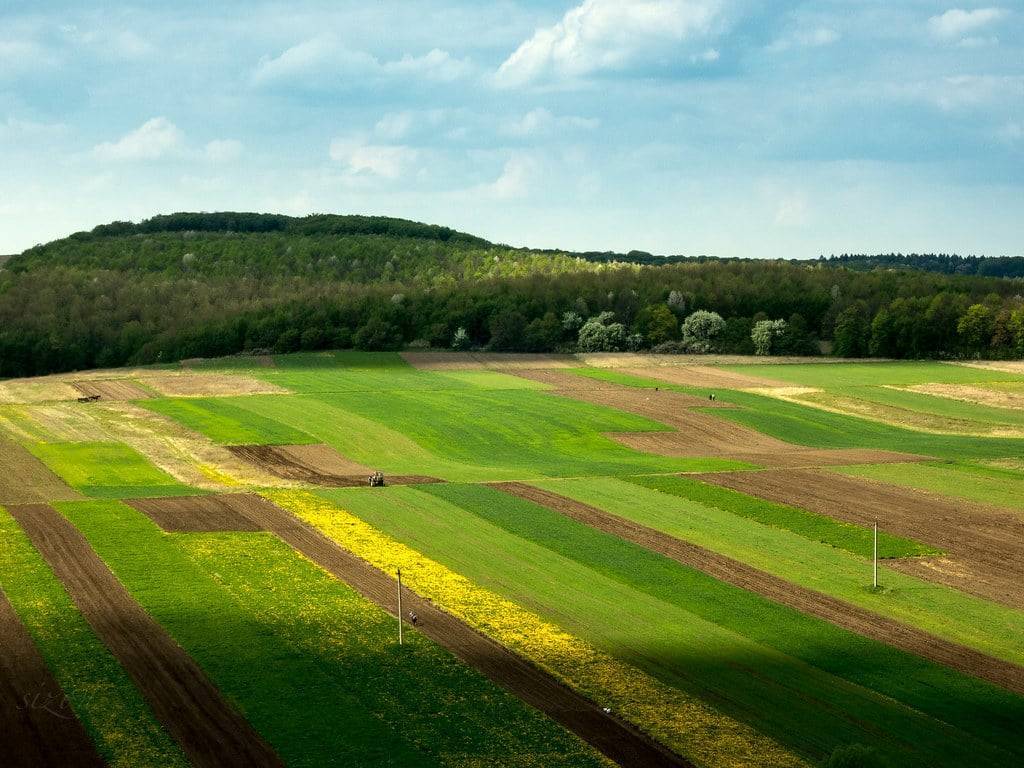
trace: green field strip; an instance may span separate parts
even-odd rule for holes
[[[865,557],[871,557],[873,553],[873,531],[865,527],[844,522],[806,510],[757,498],[734,490],[675,475],[623,477],[623,479],[641,486],[713,507],[765,524],[790,531],[811,541],[823,543]],[[882,559],[942,554],[940,550],[919,542],[880,531],[878,535],[878,555]]]
[[[801,586],[833,597],[1009,662],[1024,666],[1024,648],[1019,639],[1024,636],[1024,611],[1019,611],[883,567],[879,568],[881,591],[871,590],[871,560],[836,548],[815,543],[784,529],[760,524],[717,508],[613,478],[534,481],[534,485],[561,494],[724,555]]]
[[[763,395],[735,390],[717,390],[719,401],[740,406],[736,408],[716,408],[712,415],[739,423],[786,442],[814,448],[864,448],[904,452],[950,459],[992,459],[1024,455],[1024,439],[935,434],[906,429],[850,415],[840,414]],[[600,369],[572,369],[577,375],[629,386],[644,388],[659,387],[663,389],[706,396],[706,391]],[[823,368],[839,364],[821,364]],[[753,366],[761,368],[764,376],[766,366]]]
[[[61,686],[72,709],[83,724],[101,755],[111,768],[187,768],[188,762],[178,746],[164,730],[127,674],[82,616],[61,584],[12,517],[0,506],[0,585],[34,640],[54,677]]]
[[[801,627],[803,616],[760,599],[755,615],[745,616],[730,599],[725,603],[703,593],[709,577],[538,507],[526,516],[522,506],[505,504],[497,490],[475,487],[437,487],[428,492],[411,488],[386,489],[388,493],[368,493],[360,489],[321,492],[364,520],[474,581],[528,607],[554,623],[665,682],[711,701],[716,707],[813,758],[825,757],[836,745],[857,742],[877,744],[901,765],[956,765],[962,760],[998,765],[1018,748],[1009,714],[1024,706],[1024,700],[985,684],[921,662],[912,663],[910,679],[920,674],[919,682],[887,683],[846,655],[853,649],[821,635],[800,651],[821,664],[852,665],[847,672],[881,688],[907,686],[901,694],[971,729],[973,736],[864,687],[842,679],[752,637],[779,628],[772,615]],[[962,712],[938,697],[928,701],[927,680],[967,701]],[[719,623],[735,613],[749,620],[749,636]],[[618,548],[623,558],[616,567],[589,559]],[[470,512],[440,496],[451,496],[474,511]],[[793,642],[801,630],[795,629],[784,636]]]
[[[175,535],[176,544],[233,597],[234,603],[298,652],[313,658],[338,687],[358,697],[363,706],[444,766],[487,765],[597,766],[606,764],[586,745],[472,670],[418,632],[407,632],[404,647],[397,647],[394,618],[295,552],[279,540],[258,534]]]
[[[148,497],[198,495],[206,492],[180,483],[167,473],[151,464],[146,458],[125,444],[110,442],[86,442],[82,443],[36,443],[27,445],[28,449],[70,486],[93,498],[115,499]]]
[[[830,470],[845,474],[852,475],[948,496],[1024,512],[1024,473],[1008,469],[956,463],[923,463],[906,465],[864,465],[836,468]]]
[[[411,743],[380,720],[321,667],[318,659],[296,651],[265,624],[240,607],[226,590],[194,563],[169,534],[162,533],[146,516],[117,501],[63,502],[55,506],[78,528],[136,601],[190,654],[220,691],[232,702],[289,766],[358,765],[388,764],[435,766],[440,764],[415,748]]]
[[[862,400],[908,411],[966,423],[976,423],[982,426],[1024,426],[1024,411],[1010,408],[1001,408],[925,393],[887,387],[869,386],[849,389],[831,388],[827,391],[851,396]]]
[[[630,431],[663,426],[642,418],[532,390],[495,392],[393,392],[383,396],[357,393],[322,395],[258,396],[234,399],[241,407],[299,428],[353,460],[394,473],[428,475],[457,481],[482,481],[637,472],[706,471],[750,468],[748,464],[715,458],[675,459],[653,456],[630,449],[600,434],[605,431]]]
[[[139,406],[172,419],[222,445],[277,444],[306,444],[316,442],[311,436],[291,426],[247,409],[241,405],[252,398],[279,397],[289,397],[286,395],[203,398],[167,398],[138,401]]]
[[[796,385],[829,389],[852,386],[888,385],[903,386],[931,383],[961,384],[1021,380],[1021,375],[1011,373],[938,362],[909,362],[859,362],[837,363],[723,365],[721,369],[749,375],[768,378]]]

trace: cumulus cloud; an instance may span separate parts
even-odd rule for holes
[[[813,29],[799,30],[790,35],[778,39],[768,46],[768,51],[773,53],[785,51],[795,47],[818,48],[833,44],[840,39],[840,34],[835,30],[829,27],[818,27]]]
[[[359,137],[335,138],[331,143],[329,153],[332,160],[343,163],[351,174],[367,174],[393,180],[401,177],[416,160],[418,153],[416,149],[403,145],[377,144],[366,141]]]
[[[806,200],[801,194],[792,194],[783,198],[778,204],[775,216],[775,224],[780,227],[797,228],[807,226],[809,219],[809,208]]]
[[[968,11],[960,9],[950,9],[942,14],[931,17],[928,21],[928,28],[932,35],[942,40],[953,40],[961,38],[985,28],[1007,16],[1007,12],[1003,8],[990,7]]]
[[[411,77],[442,82],[450,82],[466,76],[472,72],[472,64],[469,59],[457,59],[446,51],[436,48],[421,56],[406,55],[394,61],[381,61],[369,53],[350,49],[330,35],[320,35],[292,46],[276,57],[263,57],[251,76],[252,85],[261,86],[284,82],[291,83],[304,82],[308,85],[344,84],[345,80],[360,78]]]
[[[510,122],[504,127],[503,132],[511,136],[522,137],[547,133],[560,129],[579,130],[591,130],[597,128],[601,122],[595,118],[585,118],[577,116],[557,116],[544,108],[537,108],[528,112],[521,118]]]
[[[483,186],[479,191],[488,196],[497,199],[505,200],[524,197],[528,194],[536,169],[536,164],[529,156],[517,154],[507,160],[499,177],[494,181]]]
[[[240,141],[231,139],[224,140],[213,140],[207,143],[204,148],[204,154],[207,159],[215,163],[226,163],[238,159],[241,155],[244,147]]]
[[[99,159],[111,161],[125,161],[157,159],[180,148],[184,140],[184,133],[165,117],[158,117],[147,120],[143,125],[114,142],[106,142],[95,146],[93,152]]]
[[[494,81],[500,86],[515,87],[546,78],[573,78],[608,70],[621,70],[649,61],[664,61],[665,57],[679,59],[680,43],[704,38],[712,32],[721,15],[721,0],[585,0],[582,4],[572,9],[555,25],[539,29],[514,52],[499,68]]]

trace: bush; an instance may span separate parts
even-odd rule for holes
[[[383,351],[400,349],[403,343],[403,339],[400,329],[390,322],[377,318],[372,318],[355,332],[353,339],[353,344],[356,349],[367,351]]]
[[[652,347],[651,352],[659,354],[683,354],[687,352],[686,345],[680,341],[668,341]]]
[[[614,322],[614,312],[602,312],[599,316],[591,317],[579,330],[578,349],[583,352],[613,352],[622,351],[626,343],[626,330],[623,324]]]
[[[682,324],[682,334],[684,343],[689,351],[697,353],[707,353],[716,348],[716,340],[726,328],[726,324],[722,317],[717,313],[704,310],[698,310],[687,317]]]
[[[471,341],[469,335],[464,327],[459,327],[456,331],[452,338],[451,347],[453,350],[460,351],[465,351],[469,349],[471,345]]]

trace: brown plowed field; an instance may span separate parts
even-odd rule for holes
[[[259,394],[286,394],[290,391],[272,383],[241,374],[228,374],[213,372],[205,372],[196,374],[172,372],[173,373],[151,374],[140,377],[141,382],[166,397],[204,397],[235,396]]]
[[[585,740],[620,765],[632,768],[652,768],[692,766],[687,760],[674,754],[625,723],[604,712],[595,704],[489,638],[409,590],[403,593],[403,610],[414,611],[418,616],[417,629],[487,677]],[[334,543],[313,528],[268,501],[247,509],[245,514],[263,529],[273,532],[297,551],[391,613],[397,614],[397,584],[395,580]]]
[[[68,486],[44,464],[21,445],[12,441],[0,439],[0,504],[16,504],[83,499],[82,495]]]
[[[97,397],[102,400],[125,401],[153,398],[152,393],[141,387],[136,383],[125,379],[117,380],[101,380],[79,381],[73,382],[72,386],[84,396],[89,397]]]
[[[725,472],[700,476],[702,480],[763,498],[800,507],[842,520],[868,526],[876,521],[886,531],[918,540],[943,549],[948,556],[940,558],[918,558],[887,562],[887,566],[1024,610],[1024,522],[1012,513],[1003,513],[966,502],[872,481],[828,472],[804,469],[749,472]]]
[[[642,415],[672,425],[671,419],[676,412],[697,407],[732,408],[731,404],[673,391],[637,388],[589,378],[562,371],[548,370],[509,370],[517,376],[550,385],[557,394]]]
[[[288,480],[328,487],[355,487],[367,485],[367,479],[373,469],[346,459],[329,446],[320,444],[308,445],[250,445],[226,446],[234,455],[277,477]],[[415,475],[384,475],[387,485],[399,485],[440,482],[437,478]]]
[[[854,632],[991,682],[1024,696],[1024,668],[986,655],[822,594],[791,583],[745,564],[640,524],[566,497],[525,484],[512,482],[491,484],[496,488],[552,509],[584,524],[632,542],[728,583],[762,595],[770,599]]]
[[[661,365],[631,368],[622,369],[624,373],[643,378],[654,379],[683,386],[713,389],[717,388],[736,389],[774,387],[787,387],[787,383],[768,378],[738,373],[711,366],[694,365],[686,366],[671,366]]]
[[[129,500],[125,502],[149,517],[166,532],[256,531],[262,530],[245,515],[245,510],[265,502],[261,497],[243,493],[231,493],[204,496],[153,498]]]
[[[132,678],[158,719],[179,743],[193,765],[212,768],[223,766],[282,766],[281,762],[271,748],[224,698],[189,655],[138,605],[98,556],[78,530],[58,512],[46,505],[26,505],[9,507],[12,513],[63,584],[82,614]]]
[[[37,768],[49,766],[64,768],[99,768],[103,763],[86,732],[68,704],[60,687],[52,676],[32,639],[3,592],[0,589],[0,766],[7,768]]]

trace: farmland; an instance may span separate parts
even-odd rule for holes
[[[819,766],[853,748],[870,766],[1005,766],[1024,761],[1018,726],[1024,721],[1024,413],[1016,400],[1024,375],[1011,369],[942,363],[743,361],[636,355],[578,357],[326,352],[188,361],[185,365],[68,374],[0,383],[0,632],[0,729],[39,755],[64,754],[68,765],[665,766]],[[398,568],[403,575],[402,644],[398,643]],[[878,524],[878,586],[873,586],[874,523]],[[384,473],[385,488],[365,487],[373,470]],[[59,707],[23,697],[31,688]]]

